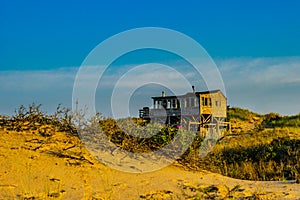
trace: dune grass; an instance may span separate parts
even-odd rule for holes
[[[248,134],[227,138],[223,141],[219,141],[212,151],[205,158],[201,159],[197,157],[198,152],[197,149],[184,157],[184,162],[192,163],[192,167],[205,169],[214,172],[235,178],[250,180],[278,181],[279,180],[295,180],[299,181],[300,167],[300,156],[299,151],[300,143],[300,139],[291,132],[285,129],[274,129],[276,130],[257,131],[259,132],[254,131]]]
[[[276,113],[272,113],[265,115],[261,115],[239,108],[233,108],[228,111],[232,122],[242,124],[242,122],[251,123],[252,117],[257,118],[260,123],[250,130],[236,134],[232,133],[218,141],[213,150],[203,160],[198,157],[199,149],[193,149],[182,158],[182,163],[186,163],[192,168],[197,169],[201,168],[235,178],[250,180],[271,181],[279,181],[292,180],[300,182],[300,129],[298,123],[299,115],[293,116],[287,116],[283,117]]]
[[[295,180],[300,181],[300,157],[299,153],[300,145],[300,115],[282,117],[278,114],[274,113],[263,115],[239,108],[230,108],[228,111],[228,116],[231,121],[235,123],[243,122],[245,124],[252,123],[253,119],[257,122],[253,129],[241,132],[237,134],[228,134],[220,140],[217,143],[211,152],[205,158],[199,158],[199,148],[202,144],[203,139],[197,134],[192,145],[179,160],[182,164],[194,169],[204,169],[235,178],[251,180]],[[119,147],[131,152],[148,152],[157,150],[168,144],[174,137],[177,133],[178,129],[170,127],[165,127],[155,124],[147,124],[142,120],[134,118],[121,119],[117,120],[111,119],[106,119],[100,116],[94,119],[92,124],[96,129],[101,127],[101,131],[114,143]],[[73,135],[77,135],[76,129],[72,122],[74,116],[69,109],[62,108],[59,104],[56,112],[52,115],[48,115],[40,110],[40,105],[31,104],[27,108],[23,106],[16,110],[16,114],[11,117],[2,117],[0,121],[1,127],[18,131],[25,129],[35,129],[35,126],[43,124],[45,125],[50,124],[59,131],[64,131]],[[136,137],[135,134],[140,134],[144,131],[146,135],[150,133],[150,137]],[[47,132],[39,131],[40,134],[47,134]],[[138,126],[130,126],[131,122]]]

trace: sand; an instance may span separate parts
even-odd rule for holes
[[[0,199],[225,199],[229,198],[242,199],[300,199],[299,184],[288,182],[269,182],[240,180],[231,178],[205,171],[193,171],[186,169],[175,162],[173,164],[156,171],[145,173],[127,173],[113,169],[103,164],[90,155],[77,137],[61,132],[50,132],[42,136],[40,130],[18,132],[10,130],[2,129],[0,133]]]

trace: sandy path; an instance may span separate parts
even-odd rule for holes
[[[140,173],[136,174],[126,173],[111,169],[91,158],[83,159],[77,159],[78,153],[75,148],[71,148],[62,152],[73,152],[74,157],[63,156],[56,154],[62,144],[66,147],[71,147],[75,144],[74,140],[70,141],[62,135],[57,134],[58,140],[47,143],[45,138],[37,134],[0,131],[0,199],[24,199],[25,197],[29,199],[86,199],[182,199],[197,195],[204,198],[213,197],[216,199],[232,196],[238,198],[253,198],[258,197],[262,199],[299,199],[300,195],[299,184],[295,184],[272,182],[262,182],[238,180],[205,171],[199,172],[188,171],[175,165],[168,166],[160,170],[148,173]],[[237,184],[241,186],[238,190],[229,194],[226,185],[230,189],[234,188]],[[202,192],[206,189],[206,193]]]

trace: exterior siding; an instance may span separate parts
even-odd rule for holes
[[[216,119],[220,118],[224,120],[227,116],[227,99],[219,89],[214,91],[210,91],[190,93],[176,97],[177,96],[170,96],[152,97],[153,101],[153,109],[146,108],[150,111],[146,111],[146,109],[140,110],[140,113],[142,110],[142,115],[140,115],[142,118],[157,119],[165,118],[180,119],[180,117],[194,121],[200,121],[202,115],[206,120],[209,115]],[[148,115],[144,116],[143,113],[149,113]]]
[[[212,93],[199,94],[200,104],[200,114],[211,114],[215,117],[221,117],[226,118],[227,116],[227,104],[225,96],[219,91],[218,92]]]

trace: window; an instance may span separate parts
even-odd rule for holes
[[[211,98],[203,97],[202,98],[202,105],[205,106],[212,106],[212,102]]]
[[[178,100],[174,99],[172,101],[172,108],[177,108],[177,102],[176,101]]]
[[[183,107],[182,105],[183,108],[187,108],[187,103],[188,105],[187,99],[182,99],[182,103]]]
[[[162,104],[161,100],[158,100],[157,103],[157,109],[161,109],[161,102]]]
[[[197,98],[191,98],[191,107],[196,107],[197,105]]]
[[[216,101],[216,105],[217,107],[221,106],[221,102],[220,101]]]
[[[162,102],[162,106],[163,108],[167,108],[167,100],[163,100]]]
[[[170,109],[171,107],[171,100],[167,100],[167,108]]]
[[[188,97],[185,101],[186,103],[186,107],[190,107],[190,100],[189,102],[190,99]]]
[[[185,108],[185,102],[183,98],[182,100],[181,98],[180,103],[181,108]]]

